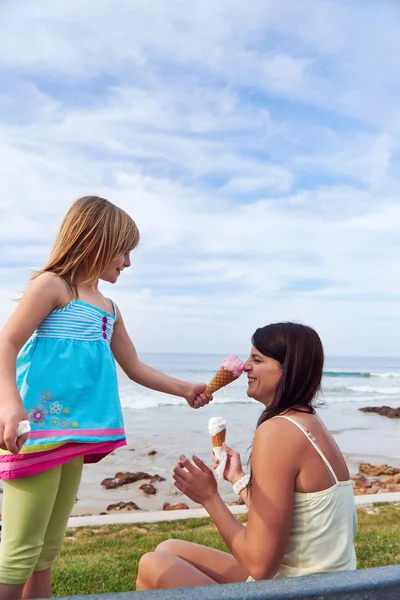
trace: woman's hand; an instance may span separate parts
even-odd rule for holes
[[[197,457],[193,455],[194,466],[183,454],[173,471],[174,484],[181,492],[194,502],[204,505],[208,501],[214,496],[218,494],[217,487],[217,483],[212,470],[207,467],[204,462]]]
[[[196,383],[192,384],[188,384],[188,390],[185,396],[186,400],[191,407],[196,409],[204,406],[210,402],[213,398],[213,395],[203,393],[207,386],[203,383]]]
[[[243,470],[240,455],[239,453],[234,451],[225,444],[223,444],[223,448],[227,453],[227,460],[226,465],[223,476],[225,480],[229,482],[233,485],[245,474]],[[216,469],[219,464],[219,460],[213,455],[213,468]]]

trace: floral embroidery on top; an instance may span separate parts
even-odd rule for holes
[[[68,419],[62,419],[54,415],[69,415],[70,409],[64,406],[56,400],[50,404],[48,404],[53,398],[52,390],[43,390],[40,397],[41,401],[27,411],[29,416],[30,421],[39,427],[43,428],[47,425],[54,427],[59,427],[63,429],[69,429],[72,427],[76,429],[79,428],[79,423],[75,421],[73,423]],[[50,416],[47,420],[47,418],[50,412]]]
[[[44,427],[46,423],[46,417],[49,413],[49,410],[45,407],[43,403],[39,402],[32,409],[28,410],[28,414],[31,421],[40,427]]]
[[[56,401],[49,406],[50,412],[51,413],[56,414],[60,414],[60,411],[61,413],[63,407],[62,406],[58,401]]]

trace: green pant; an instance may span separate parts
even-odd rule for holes
[[[76,499],[82,472],[83,456],[41,473],[20,479],[4,481],[2,512],[2,537],[0,547],[0,582],[6,584],[22,584],[28,580],[33,571],[41,571],[50,567],[61,550],[69,517]]]

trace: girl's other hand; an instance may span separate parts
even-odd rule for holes
[[[233,485],[240,479],[245,475],[242,466],[240,455],[239,453],[234,451],[225,444],[223,444],[223,448],[227,453],[227,461],[223,476],[224,476],[224,479]],[[213,455],[213,468],[216,469],[219,464],[219,460]]]
[[[16,430],[19,422],[25,420],[29,420],[28,414],[20,403],[10,403],[2,403],[0,421],[0,448],[8,451],[14,454],[18,454],[29,434],[23,434],[16,439]]]
[[[193,455],[193,465],[183,454],[173,471],[174,484],[181,492],[194,502],[204,505],[209,500],[216,494],[218,494],[217,487],[217,483],[212,470],[207,467],[204,462],[197,457]]]
[[[185,398],[189,405],[190,406],[195,409],[200,408],[206,405],[213,399],[213,395],[205,394],[203,393],[207,386],[206,384],[202,383],[196,383],[192,384],[189,384],[189,388]]]

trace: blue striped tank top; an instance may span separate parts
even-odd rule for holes
[[[123,420],[119,397],[116,368],[110,345],[116,316],[114,303],[114,315],[82,301],[74,299],[65,307],[52,311],[40,325],[19,353],[17,360],[17,385],[30,420],[32,430],[27,441],[18,455],[14,456],[0,450],[0,478],[7,479],[22,477],[40,472],[79,456],[84,456],[85,462],[96,462],[116,448],[126,443]]]

